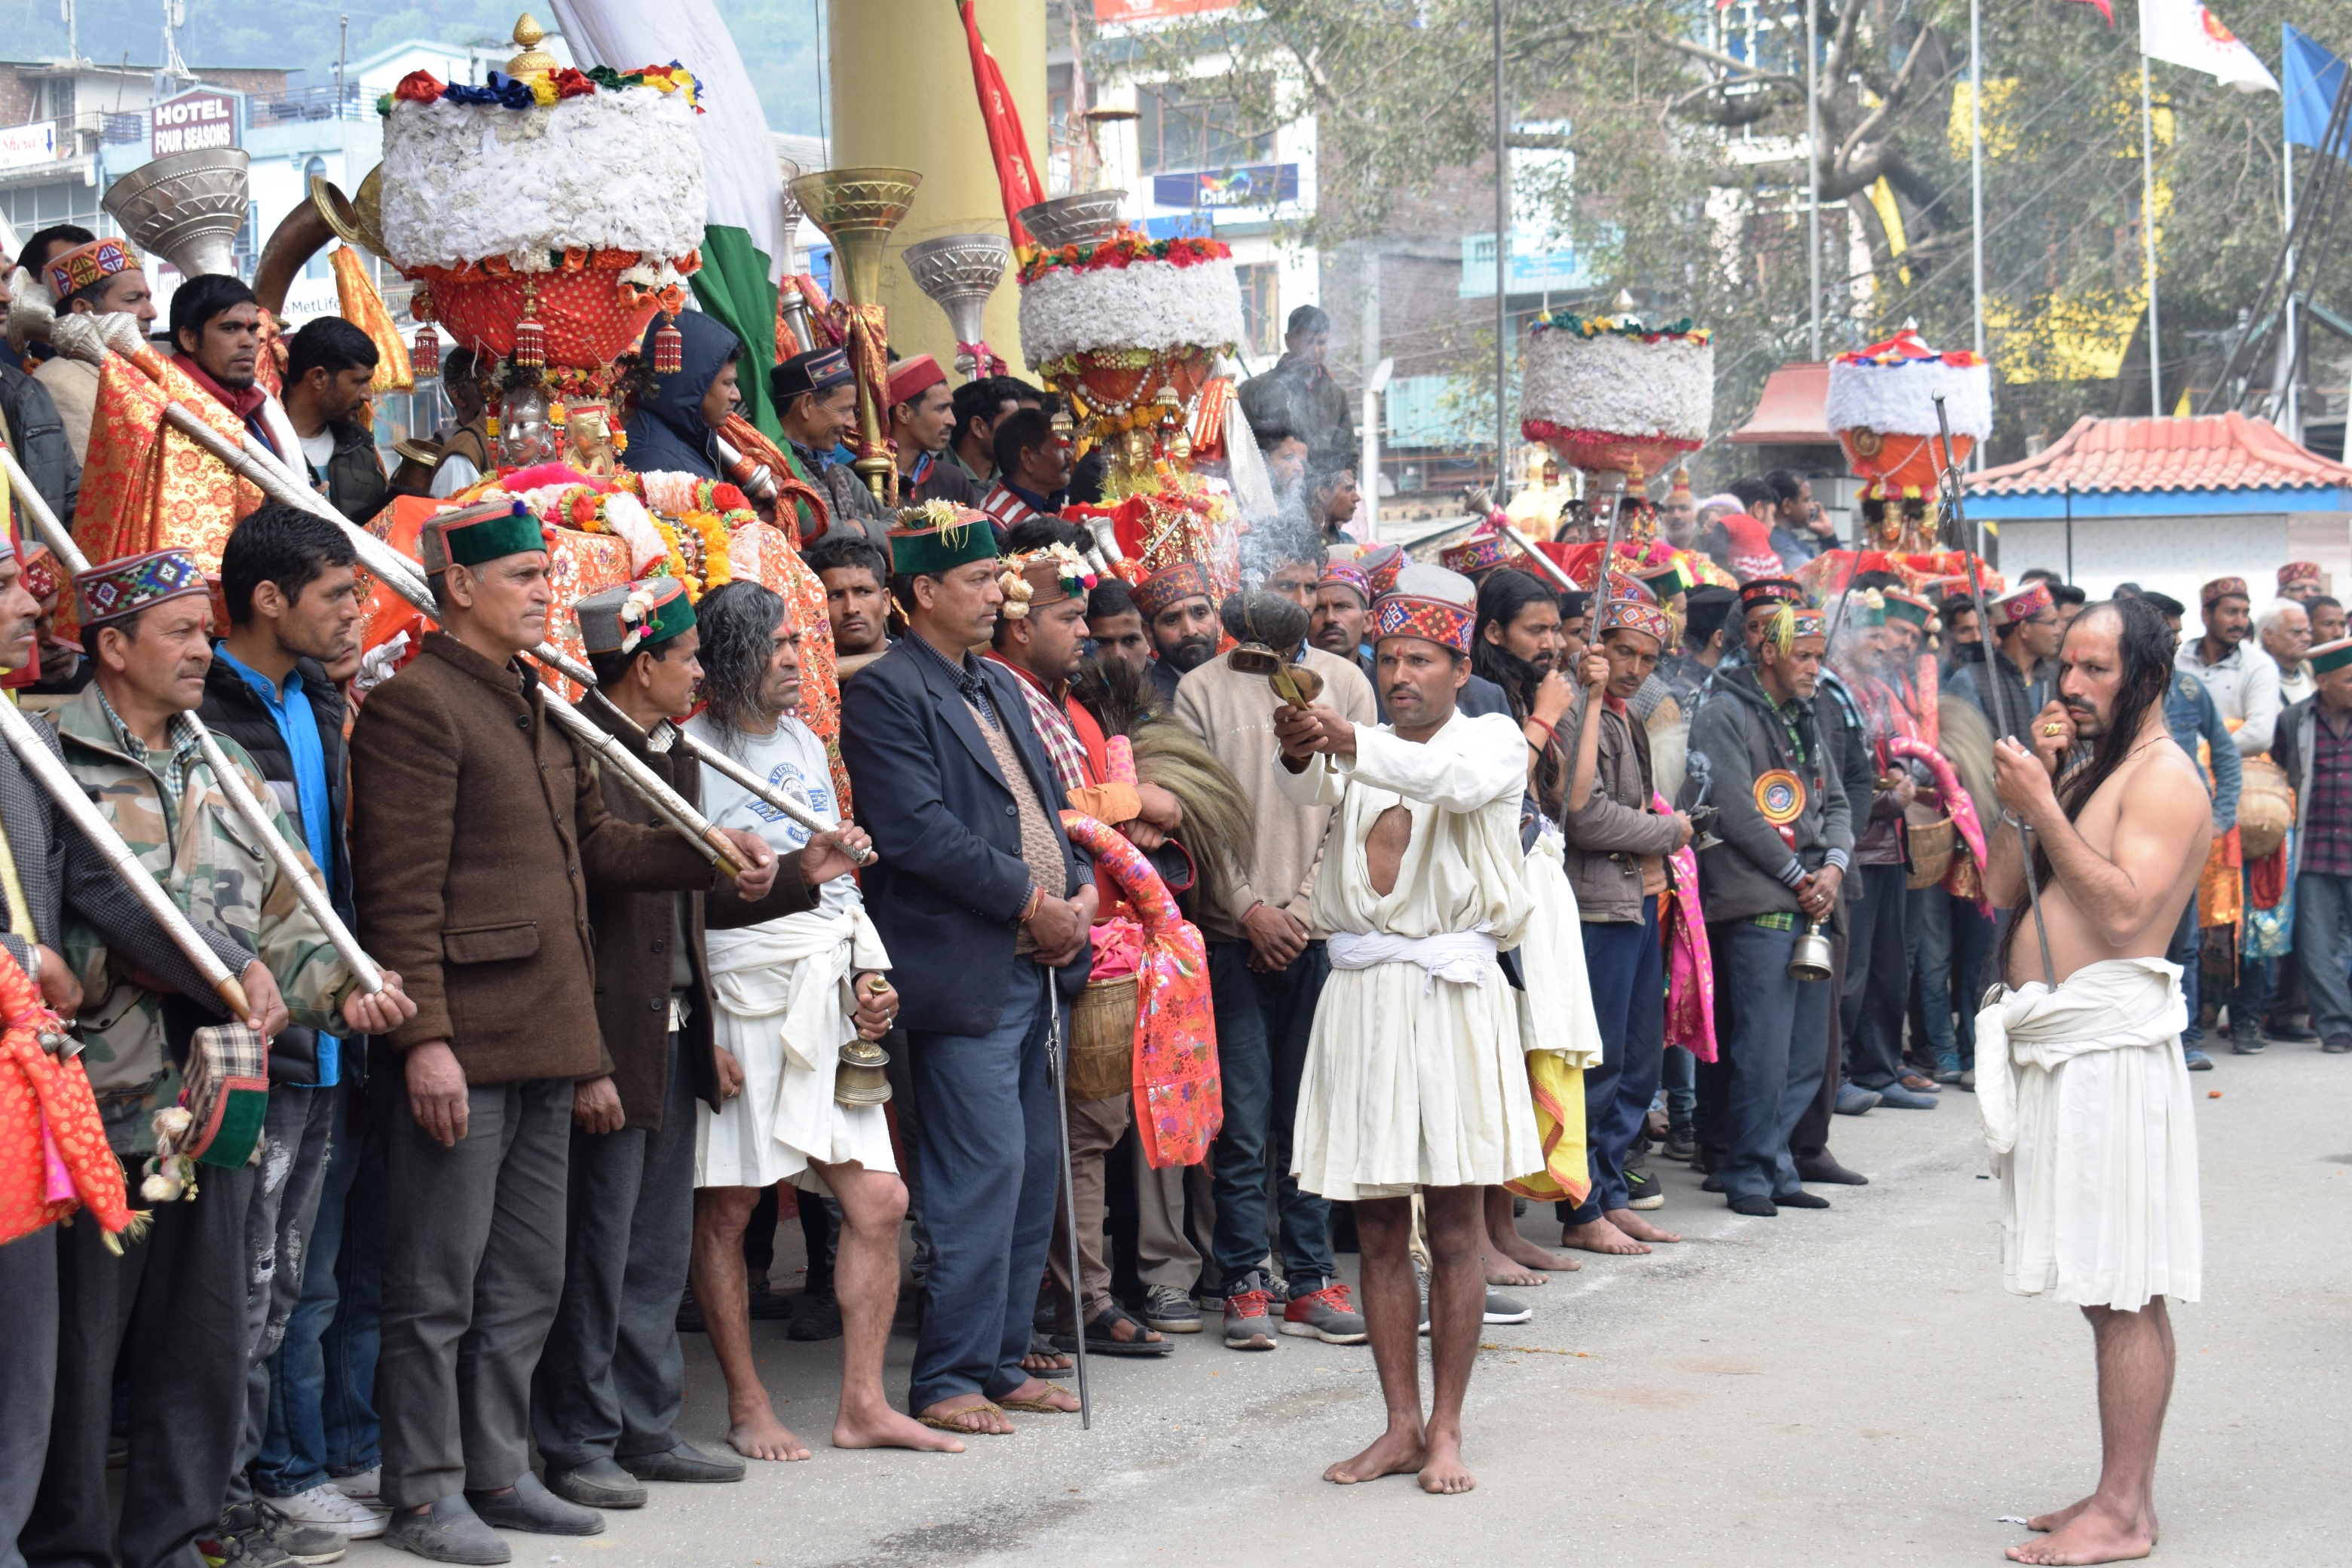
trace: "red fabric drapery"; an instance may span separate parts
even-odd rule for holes
[[[960,0],[959,11],[966,33],[981,112],[998,174],[1010,238],[1016,247],[1034,243],[1015,216],[1019,210],[1045,200],[1045,192],[1034,170],[1018,110],[994,57],[982,39],[973,0]]]

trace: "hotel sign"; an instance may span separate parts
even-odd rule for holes
[[[151,157],[159,158],[196,151],[231,148],[237,145],[237,108],[235,95],[217,89],[198,88],[155,104],[151,111]]]

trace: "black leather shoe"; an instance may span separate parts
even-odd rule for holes
[[[1701,1183],[1701,1192],[1712,1194],[1721,1194],[1725,1190],[1719,1176],[1710,1173]]]
[[[746,1473],[746,1463],[737,1457],[714,1457],[682,1440],[665,1451],[618,1458],[618,1467],[641,1481],[697,1483],[740,1481]]]
[[[1776,1217],[1780,1210],[1771,1199],[1760,1196],[1742,1195],[1730,1198],[1727,1205],[1733,1213],[1753,1217]]]
[[[404,1509],[394,1510],[381,1541],[385,1544],[438,1563],[478,1565],[503,1564],[511,1561],[511,1549],[487,1527],[461,1494],[452,1494],[437,1500],[422,1515]]]
[[[465,1498],[480,1521],[496,1529],[550,1535],[583,1536],[603,1533],[606,1523],[597,1511],[568,1502],[551,1492],[536,1475],[525,1470],[512,1488],[503,1493],[468,1492]]]
[[[600,1458],[569,1468],[548,1468],[546,1486],[560,1498],[586,1507],[603,1509],[633,1509],[644,1506],[648,1499],[645,1487],[611,1458]]]
[[[1832,1157],[1824,1155],[1820,1160],[1798,1163],[1797,1169],[1801,1181],[1808,1183],[1849,1185],[1864,1185],[1869,1184],[1869,1177],[1843,1165]]]
[[[1801,1191],[1777,1197],[1772,1200],[1778,1207],[1812,1210],[1823,1210],[1832,1207],[1829,1200]]]

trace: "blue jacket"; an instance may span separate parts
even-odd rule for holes
[[[715,480],[725,477],[711,447],[714,430],[702,417],[699,405],[711,384],[740,349],[739,340],[728,327],[698,310],[680,310],[675,323],[682,338],[681,373],[655,378],[656,393],[640,403],[625,426],[627,468],[635,472],[677,471]],[[656,314],[641,345],[645,363],[651,365],[662,318]]]
[[[845,685],[841,747],[855,791],[857,817],[873,838],[880,860],[860,879],[867,909],[891,956],[904,1027],[915,1032],[975,1036],[994,1028],[1004,1010],[1010,965],[1032,878],[1022,858],[1017,806],[982,731],[947,668],[908,637]],[[1091,864],[1067,841],[1054,806],[1062,795],[1011,672],[985,658],[978,663],[1037,795],[1052,816],[1065,862],[1065,885],[1046,891],[1066,898],[1092,880]],[[1083,988],[1091,967],[1090,943],[1058,976],[1066,994]]]
[[[2233,825],[2242,785],[2242,763],[2234,740],[2205,686],[2193,675],[2177,669],[2165,695],[2165,718],[2174,738],[2195,759],[2200,736],[2207,741],[2210,752],[2214,801],[2213,817],[2218,833],[2226,833]]]

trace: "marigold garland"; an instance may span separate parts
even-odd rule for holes
[[[1123,230],[1092,246],[1073,245],[1033,253],[1023,262],[1018,279],[1024,284],[1054,270],[1083,271],[1121,269],[1137,261],[1160,260],[1180,268],[1232,258],[1230,247],[1216,239],[1185,237],[1152,241],[1131,228]]]

